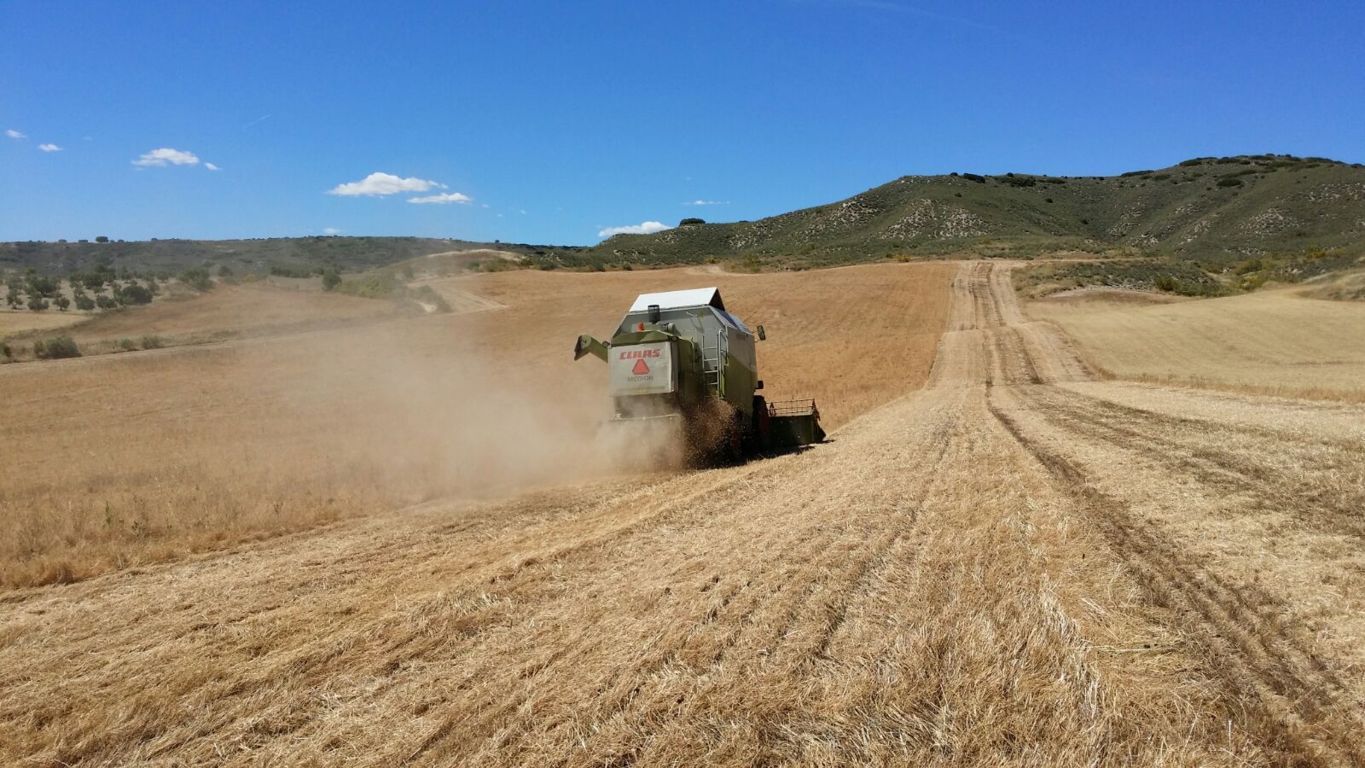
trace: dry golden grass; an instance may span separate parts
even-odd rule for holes
[[[1307,297],[1343,301],[1365,301],[1365,270],[1359,270],[1329,276],[1313,281],[1297,291],[1299,294]]]
[[[75,330],[72,335],[81,346],[94,349],[123,337],[162,336],[169,344],[197,342],[325,329],[400,316],[401,312],[391,304],[334,293],[325,293],[315,290],[293,290],[266,283],[250,283],[241,285],[219,285],[209,293],[155,303],[142,308],[101,314]]]
[[[966,264],[954,279],[928,387],[847,422],[827,446],[725,470],[588,481],[497,502],[444,500],[214,555],[65,586],[12,591],[0,601],[0,762],[40,764],[655,765],[1355,765],[1365,762],[1362,523],[1365,472],[1348,405],[1279,401],[1089,380],[1069,341],[1022,315],[1009,288],[1008,265]],[[418,349],[466,343],[537,352],[543,340],[517,333],[519,311],[550,328],[583,321],[546,275],[490,276],[478,285],[509,308],[442,320],[384,324]],[[532,354],[519,360],[524,381],[552,384],[561,397],[600,397],[600,367],[567,367]],[[310,360],[342,392],[372,369]],[[777,307],[743,307],[738,284],[726,300],[754,322],[786,317]],[[447,419],[421,391],[404,393],[425,407],[416,425]],[[431,386],[468,395],[452,365]],[[274,342],[239,346],[235,366],[273,346]],[[816,273],[824,282],[818,295],[838,296],[838,273]],[[582,330],[608,331],[616,311],[605,311]],[[517,416],[481,400],[505,422]],[[776,333],[765,354],[781,359]]]
[[[342,327],[404,316],[412,312],[390,303],[307,289],[282,287],[267,281],[237,285],[221,284],[207,294],[184,293],[178,296],[161,298],[149,305],[99,313],[59,313],[52,309],[42,313],[28,313],[32,319],[15,312],[14,330],[6,330],[5,313],[0,313],[0,336],[7,335],[21,360],[33,358],[23,347],[52,335],[49,331],[61,329],[75,340],[84,356],[120,351],[119,340],[129,340],[141,348],[144,336],[155,336],[163,346],[177,346]]]
[[[1114,378],[1272,395],[1365,402],[1365,304],[1304,298],[1294,290],[1280,289],[1233,297],[1147,306],[1094,299],[1056,299],[1031,302],[1026,309],[1031,316],[1056,323],[1080,344],[1084,356],[1105,374]]]
[[[55,310],[36,312],[25,310],[0,310],[0,339],[13,335],[31,332],[58,331],[90,318],[89,315],[72,311],[62,312]]]
[[[223,287],[205,297],[111,315],[82,328],[78,341],[147,333],[184,338],[226,329],[258,338],[216,345],[7,366],[0,373],[6,404],[0,440],[14,455],[0,466],[0,585],[75,581],[114,568],[167,559],[454,493],[495,493],[604,471],[591,449],[595,429],[606,408],[604,367],[590,359],[574,364],[568,351],[579,332],[609,333],[638,291],[721,282],[735,311],[767,322],[772,334],[759,353],[772,393],[818,397],[831,426],[923,383],[943,324],[951,265],[877,267],[795,276],[699,276],[682,270],[608,274],[500,273],[461,279],[437,287],[486,298],[469,309],[502,308],[467,315],[395,316],[386,302],[262,287]]]

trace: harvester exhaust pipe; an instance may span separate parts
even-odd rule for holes
[[[655,324],[659,323],[661,315],[661,309],[659,304],[650,304],[647,309],[648,311],[648,319],[651,324]]]

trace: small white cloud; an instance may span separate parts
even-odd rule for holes
[[[405,178],[382,172],[374,172],[360,181],[343,183],[328,191],[328,194],[343,196],[384,196],[406,192],[422,192],[437,188],[444,188],[444,185],[437,182],[413,177]]]
[[[670,229],[670,227],[658,221],[646,221],[636,225],[629,225],[603,228],[599,230],[598,237],[605,238],[621,234],[651,234]]]
[[[323,229],[323,233],[326,235],[332,236],[341,234],[343,230],[333,227],[327,227]]]
[[[204,165],[207,170],[212,171],[217,171],[221,170],[220,167],[210,162],[206,162]]]
[[[192,166],[200,163],[200,159],[191,152],[168,148],[158,148],[143,154],[138,159],[131,161],[133,165],[141,167],[163,167],[169,165],[181,166],[185,165]]]
[[[49,143],[43,143],[38,146],[38,149],[44,152],[56,152],[63,151],[61,147],[55,144]]]
[[[698,199],[695,200],[684,202],[683,205],[690,206],[705,206],[728,205],[730,201],[720,201],[712,200]]]
[[[19,140],[25,139],[27,138],[26,134],[14,129],[7,129],[4,134],[9,138]]]
[[[459,192],[454,192],[409,198],[407,202],[417,204],[450,204],[454,203],[465,204],[472,202],[472,198]]]

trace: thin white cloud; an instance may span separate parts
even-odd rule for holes
[[[200,163],[200,159],[192,152],[168,148],[157,148],[141,155],[138,159],[131,161],[133,165],[141,167],[162,167],[170,165],[181,166],[192,166]]]
[[[38,149],[44,152],[57,152],[62,151],[62,147],[52,143],[43,143],[38,146]]]
[[[417,204],[467,204],[472,202],[472,198],[459,192],[445,193],[425,196],[409,198],[407,202]]]
[[[27,135],[15,129],[7,129],[4,134],[9,138],[19,140],[26,139]]]
[[[204,165],[207,170],[212,171],[217,171],[221,170],[220,167],[210,162],[206,162]]]
[[[343,196],[384,196],[407,192],[423,192],[436,188],[444,188],[444,185],[434,181],[413,177],[405,178],[382,172],[373,172],[362,180],[340,184],[327,192],[329,194]]]
[[[333,236],[341,234],[343,230],[333,227],[327,227],[322,230],[325,235]]]
[[[730,204],[729,201],[722,201],[699,199],[685,202],[682,205],[691,206],[705,206],[726,205]]]
[[[603,228],[598,231],[598,237],[605,238],[622,234],[651,234],[673,228],[658,221],[646,221],[639,224]]]

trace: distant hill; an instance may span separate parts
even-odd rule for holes
[[[329,266],[345,272],[361,271],[433,254],[484,249],[495,249],[528,257],[546,253],[545,247],[522,244],[491,244],[440,238],[318,236],[314,237],[217,240],[154,239],[149,241],[77,242],[0,242],[0,274],[33,268],[43,274],[59,276],[89,269],[102,259],[117,269],[133,273],[176,274],[188,268],[205,267],[214,273],[222,266],[237,274],[311,274]],[[580,249],[558,247],[553,250],[571,256]]]
[[[753,266],[816,266],[899,257],[925,257],[954,254],[1027,256],[1056,251],[1112,252],[1179,257],[1212,265],[1279,253],[1343,249],[1365,254],[1365,167],[1321,158],[1301,158],[1284,155],[1256,155],[1218,158],[1196,158],[1168,168],[1137,171],[1109,177],[1062,177],[1025,174],[906,176],[842,201],[753,221],[717,224],[689,224],[651,235],[617,235],[591,250],[591,257],[601,261],[653,264],[688,263],[711,259],[748,261]]]
[[[174,274],[191,267],[227,267],[235,273],[309,274],[331,266],[348,273],[395,265],[435,254],[484,250],[516,255],[518,265],[543,269],[657,266],[714,261],[751,269],[825,266],[870,261],[963,255],[1030,257],[1048,253],[1139,255],[1197,264],[1200,269],[1217,271],[1259,258],[1328,253],[1332,259],[1317,262],[1316,272],[1340,270],[1365,254],[1365,166],[1320,158],[1270,154],[1188,160],[1171,167],[1104,177],[1068,177],[1025,174],[905,176],[842,201],[752,221],[713,224],[686,218],[678,227],[651,235],[617,235],[593,247],[532,245],[405,237],[312,237],[209,241],[157,240],[138,242],[0,242],[0,274],[31,268],[56,276],[88,268],[102,258],[127,271]],[[459,259],[467,268],[505,268],[513,264],[503,259]],[[441,260],[427,265],[455,268]]]

